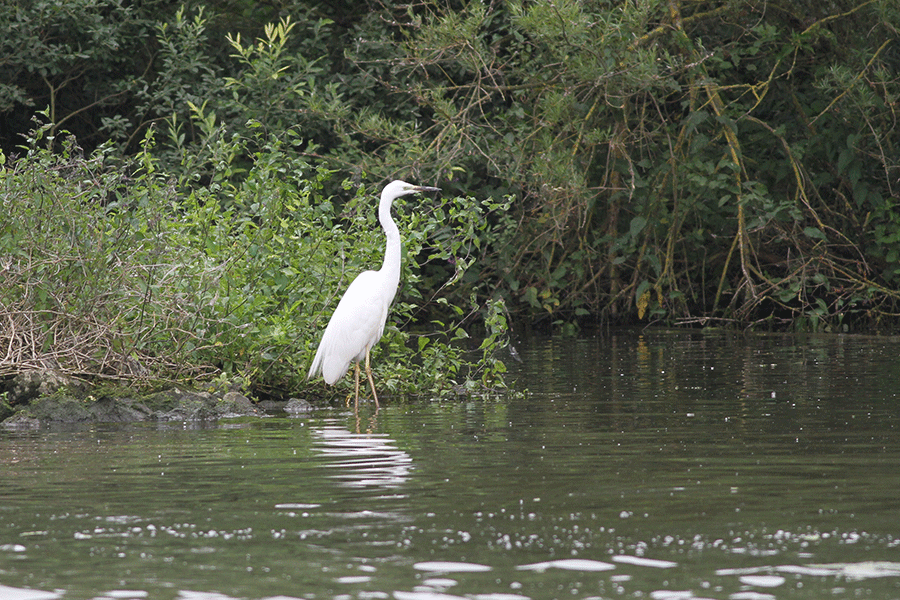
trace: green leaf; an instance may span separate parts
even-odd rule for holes
[[[635,300],[639,299],[650,286],[652,284],[647,280],[643,280],[638,286],[635,292]]]
[[[647,223],[646,219],[640,216],[636,216],[631,220],[629,234],[634,238],[643,230]]]
[[[806,236],[815,239],[825,240],[827,239],[824,233],[820,229],[813,227],[807,227],[802,231]]]

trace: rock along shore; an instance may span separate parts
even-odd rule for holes
[[[0,424],[6,428],[33,428],[48,424],[105,422],[122,423],[149,421],[167,422],[178,421],[214,421],[219,419],[252,416],[265,416],[266,412],[241,393],[227,386],[201,391],[175,386],[149,393],[138,393],[128,387],[92,386],[80,380],[66,376],[52,370],[23,372],[8,380],[0,381]],[[293,400],[281,409],[300,413],[301,403],[308,406],[304,401]]]

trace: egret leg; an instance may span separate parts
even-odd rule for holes
[[[356,379],[356,389],[355,393],[358,403],[358,376],[359,378],[358,362],[355,367]],[[350,401],[354,396],[354,392],[349,392],[345,399],[345,405],[348,409],[350,405]]]
[[[368,378],[372,391],[376,407],[379,407],[379,403],[378,399],[370,366],[370,357],[369,352],[367,349],[365,359],[365,365],[366,371]]]
[[[354,406],[356,411],[358,411],[359,388],[360,382],[360,369],[358,361],[355,364],[355,395]]]

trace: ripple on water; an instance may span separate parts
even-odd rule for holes
[[[617,555],[612,557],[612,562],[655,568],[663,568],[667,569],[677,566],[677,563],[671,561],[645,558],[641,557],[626,555]]]
[[[796,575],[818,577],[839,577],[852,581],[886,577],[900,577],[900,563],[887,561],[868,561],[857,563],[841,563],[769,566],[737,569],[720,569],[715,572],[717,576],[739,576],[739,581],[753,585],[764,586],[764,583],[751,583],[778,580],[782,580],[777,585],[784,582],[784,577],[767,575],[774,572]]]
[[[392,594],[396,600],[466,600],[466,598],[462,596],[452,595],[439,592],[424,590],[426,591],[414,591],[410,592],[402,591],[396,591]]]
[[[441,572],[447,573],[454,572],[482,572],[489,571],[493,568],[486,565],[473,563],[445,561],[426,561],[417,563],[413,565],[415,569],[424,571]]]
[[[775,575],[745,575],[739,577],[739,581],[744,584],[759,587],[771,588],[783,585],[786,581],[784,577]]]
[[[551,568],[574,571],[605,571],[615,569],[615,565],[599,561],[586,559],[562,559],[517,566],[518,570],[528,570],[541,572]]]
[[[21,588],[17,588],[0,584],[0,598],[7,600],[54,600],[62,598],[62,593],[50,592]]]

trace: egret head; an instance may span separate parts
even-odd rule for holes
[[[400,180],[395,180],[388,184],[384,189],[382,193],[382,198],[392,200],[405,195],[418,192],[429,191],[439,191],[441,188],[414,185]]]

